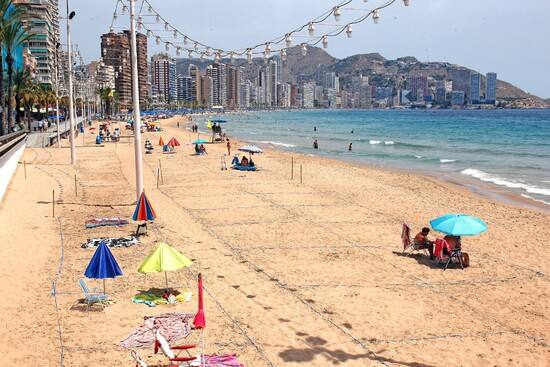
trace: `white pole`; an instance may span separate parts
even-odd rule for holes
[[[56,45],[55,56],[55,74],[56,92],[55,90],[56,96],[56,115],[57,137],[57,147],[59,148],[61,147],[60,136],[60,130],[59,109],[59,83],[58,62],[58,48],[59,44]]]
[[[140,121],[139,87],[137,57],[137,43],[136,38],[134,6],[135,0],[130,0],[130,22],[131,44],[132,83],[132,96],[133,102],[134,122],[133,126],[134,130],[135,167],[136,181],[136,198],[138,201],[143,189],[142,160]]]
[[[74,165],[76,164],[76,152],[74,131],[75,121],[73,101],[73,91],[72,68],[72,49],[71,45],[70,24],[71,20],[69,14],[69,0],[66,1],[67,13],[67,43],[68,61],[69,95],[69,102],[70,132],[71,160],[71,164]]]

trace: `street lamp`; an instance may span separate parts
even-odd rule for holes
[[[132,92],[134,119],[134,139],[135,161],[136,187],[136,200],[138,200],[143,191],[142,157],[141,142],[141,130],[139,92],[139,87],[137,57],[137,46],[135,24],[135,0],[129,0],[130,8],[130,22],[131,44],[131,55],[132,77]]]
[[[73,101],[73,91],[72,68],[72,52],[71,41],[70,26],[70,22],[76,14],[73,10],[69,14],[69,0],[66,0],[67,21],[66,25],[67,29],[67,45],[68,61],[69,95],[69,109],[70,127],[70,131],[71,159],[71,164],[74,165],[76,164],[76,158],[75,135],[74,129],[75,127],[75,121]]]
[[[59,110],[59,76],[58,55],[58,51],[61,45],[59,42],[56,44],[55,57],[55,74],[56,92],[55,90],[56,96],[56,115],[57,137],[57,147],[59,148],[61,147],[60,136],[60,131]]]

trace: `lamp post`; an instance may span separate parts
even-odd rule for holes
[[[136,198],[138,201],[143,189],[142,159],[141,140],[141,132],[139,92],[139,87],[137,57],[137,46],[135,24],[135,0],[129,0],[130,6],[130,22],[131,54],[132,76],[132,92],[134,121],[133,125],[134,129],[135,170],[136,178]]]
[[[74,133],[75,121],[73,99],[73,90],[72,67],[72,49],[71,45],[70,24],[71,19],[77,14],[73,11],[69,13],[69,0],[66,0],[67,21],[66,25],[67,29],[67,46],[68,60],[69,96],[69,108],[70,128],[70,132],[71,160],[71,164],[75,166],[76,162],[75,131]]]
[[[56,44],[55,57],[55,74],[56,92],[55,90],[56,96],[56,116],[57,138],[57,147],[59,148],[61,147],[60,138],[60,131],[59,110],[59,76],[58,55],[58,50],[62,44],[58,43]]]

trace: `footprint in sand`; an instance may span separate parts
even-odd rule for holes
[[[246,297],[251,299],[257,297],[254,295],[247,295]]]
[[[221,279],[226,278],[222,275],[217,275],[217,278]]]
[[[240,285],[233,285],[231,286],[235,289],[239,289],[240,287]]]

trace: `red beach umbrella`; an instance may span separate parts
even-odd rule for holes
[[[156,218],[156,214],[144,192],[143,191],[137,203],[132,219],[135,221],[152,221]]]
[[[170,139],[167,145],[171,147],[180,146],[180,144],[174,137]]]
[[[205,319],[203,299],[203,288],[202,275],[203,274],[199,273],[198,278],[198,311],[194,318],[193,323],[194,327],[197,329],[201,329],[205,328]]]

